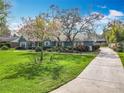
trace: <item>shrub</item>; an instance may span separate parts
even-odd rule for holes
[[[40,52],[41,50],[41,48],[40,47],[36,47],[35,50],[36,52]]]
[[[16,47],[17,50],[24,50],[26,48],[20,47]]]
[[[9,48],[9,47],[4,45],[4,47],[3,45],[0,49],[3,50],[8,50]]]
[[[99,49],[101,47],[99,45],[95,45],[94,47],[93,45],[93,51],[95,51]]]
[[[123,44],[121,43],[120,42],[115,50],[118,52],[123,52]]]
[[[67,46],[66,49],[71,50],[73,49],[71,46]]]
[[[0,43],[0,47],[7,46],[9,49],[11,47],[10,43],[9,43],[3,42],[5,43]]]
[[[63,51],[63,52],[72,53],[73,53],[73,50],[71,50],[67,48],[66,47]]]
[[[55,47],[57,46],[47,49],[47,51],[52,52],[59,52],[64,49],[61,47]]]
[[[48,52],[52,52],[53,51],[51,47],[50,49],[47,49]]]
[[[58,46],[54,47],[53,46],[52,51],[53,51],[57,52],[61,50],[63,48],[59,46],[57,47]]]
[[[84,52],[85,50],[85,52],[89,50],[89,47],[87,46],[79,45],[77,46],[73,49],[80,52]]]
[[[43,47],[43,50],[47,50],[51,49],[51,47]]]

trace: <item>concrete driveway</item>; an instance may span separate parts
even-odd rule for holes
[[[112,50],[108,48],[101,48],[101,52],[100,53],[86,68],[77,78],[64,85],[57,89],[51,92],[52,93],[124,93],[124,69],[121,63],[120,59],[117,55],[117,53]]]

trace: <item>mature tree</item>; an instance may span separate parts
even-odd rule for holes
[[[8,15],[8,10],[10,6],[7,2],[6,0],[0,0],[0,35],[4,35],[10,33],[8,32],[9,30],[8,31],[7,21],[6,19]]]
[[[92,14],[88,16],[81,16],[78,8],[70,9],[64,9],[62,10],[57,7],[53,5],[52,4],[52,8],[51,6],[53,12],[52,12],[54,16],[54,18],[58,19],[61,23],[61,31],[66,37],[67,41],[69,41],[73,47],[73,43],[75,40],[77,35],[84,32],[85,33],[89,34],[95,30],[93,30],[94,22],[102,18],[103,16],[99,14]]]
[[[109,22],[107,26],[104,30],[104,35],[108,43],[116,43],[124,40],[124,23],[118,20],[114,20],[110,22]]]
[[[66,37],[67,41],[69,41],[73,46],[73,42],[77,33],[77,29],[81,19],[80,16],[78,9],[71,9],[69,10],[64,10],[60,11],[60,20],[62,24],[62,31],[63,33]]]

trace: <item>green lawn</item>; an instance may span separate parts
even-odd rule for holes
[[[122,52],[118,53],[121,59],[123,65],[124,67],[124,53],[120,53]]]
[[[44,61],[41,65],[37,65],[31,64],[32,58],[37,54],[35,53],[34,53],[26,51],[0,51],[0,93],[47,93],[52,90],[62,85],[73,79],[78,75],[79,75],[82,70],[87,66],[96,55],[96,54],[81,55],[65,54],[61,54],[53,53],[55,54],[49,53],[45,53],[44,56]],[[51,59],[51,55],[53,56]]]

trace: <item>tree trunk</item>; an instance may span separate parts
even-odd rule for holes
[[[60,39],[61,38],[57,37],[58,40],[57,45],[58,50],[60,51]]]
[[[71,43],[72,47],[72,51],[74,52],[74,41],[72,39]]]
[[[40,59],[41,63],[43,60],[43,42],[41,42],[40,47],[41,48]]]

